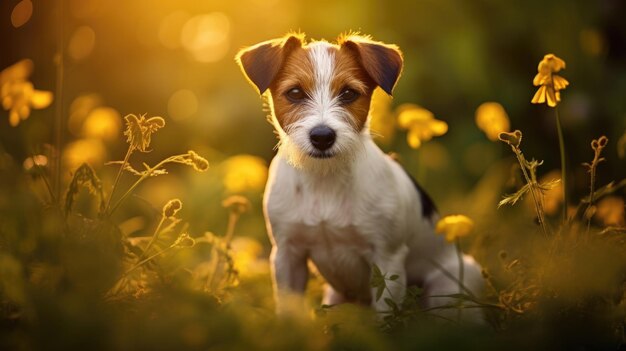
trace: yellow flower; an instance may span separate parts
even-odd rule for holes
[[[222,201],[222,206],[233,212],[238,214],[242,214],[246,212],[250,209],[251,205],[250,201],[246,197],[238,195],[231,195]]]
[[[623,226],[625,223],[625,205],[624,201],[621,197],[615,196],[607,196],[598,202],[596,211],[595,216],[602,221],[604,225],[609,226]]]
[[[223,165],[224,174],[223,183],[226,189],[231,193],[239,193],[249,191],[261,191],[264,187],[268,174],[268,170],[265,161],[259,157],[248,155],[236,155],[226,160]]]
[[[499,134],[503,132],[509,132],[510,128],[510,124],[508,116],[502,105],[496,102],[485,102],[478,107],[475,114],[475,120],[477,125],[486,135],[490,140],[494,141],[498,140]]]
[[[391,107],[392,103],[392,98],[378,87],[373,92],[370,109],[370,129],[373,136],[377,142],[387,145],[391,143],[393,140],[396,129],[395,128],[395,117]]]
[[[470,234],[474,226],[474,222],[468,217],[464,215],[450,215],[445,217],[438,221],[436,225],[436,232],[445,235],[445,239],[449,242],[453,242],[458,238],[466,236]]]
[[[233,239],[232,243],[231,243],[233,263],[240,276],[249,277],[266,273],[270,269],[267,260],[263,259],[263,248],[262,244],[253,238],[245,237],[238,237]]]
[[[398,123],[401,128],[409,130],[408,131],[407,139],[410,146],[415,149],[419,148],[423,142],[430,140],[435,136],[440,136],[446,133],[448,129],[448,126],[446,122],[435,119],[433,113],[419,106],[412,104],[405,104],[398,107]]]
[[[553,54],[546,54],[538,66],[538,72],[533,81],[533,86],[540,86],[530,103],[539,104],[546,102],[551,107],[555,107],[560,100],[560,91],[566,88],[569,83],[566,79],[558,75],[554,74],[565,68],[566,65],[564,61]]]
[[[36,90],[31,82],[27,80],[33,69],[33,62],[28,59],[24,59],[11,66],[4,69],[0,74],[0,96],[3,108],[9,111],[9,124],[14,127],[18,125],[20,121],[28,118],[31,108],[36,109],[42,109],[49,106],[53,99],[52,92],[40,90]]]

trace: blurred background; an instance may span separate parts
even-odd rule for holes
[[[319,1],[253,0],[231,1],[76,0],[54,1],[8,0],[0,1],[0,82],[5,97],[12,79],[29,82],[22,96],[27,105],[3,98],[0,125],[0,248],[26,263],[50,256],[39,240],[49,224],[41,217],[50,201],[41,178],[32,175],[36,163],[54,180],[56,155],[61,155],[60,185],[51,184],[62,195],[78,165],[87,161],[102,179],[105,193],[111,188],[118,167],[105,163],[123,159],[126,152],[123,117],[129,113],[164,117],[167,126],[153,135],[149,153],[134,153],[129,161],[139,169],[143,161],[152,165],[168,156],[194,150],[210,162],[211,168],[202,174],[181,166],[168,166],[169,175],[148,179],[113,217],[123,234],[149,236],[167,200],[181,198],[183,205],[180,215],[195,238],[207,231],[223,234],[227,230],[229,210],[222,207],[222,199],[235,194],[245,195],[253,205],[237,225],[237,237],[249,238],[232,244],[240,254],[240,274],[261,272],[261,298],[271,301],[266,260],[270,250],[261,212],[262,193],[276,141],[259,96],[242,75],[233,58],[239,49],[299,29],[309,38],[333,41],[339,34],[352,30],[372,35],[375,40],[397,44],[404,53],[405,66],[392,100],[381,95],[375,100],[372,126],[382,150],[394,153],[436,201],[442,214],[461,212],[475,218],[479,234],[468,248],[481,261],[494,260],[500,248],[516,249],[516,241],[499,242],[494,238],[509,225],[534,217],[528,200],[521,219],[510,209],[495,210],[502,195],[520,185],[515,179],[514,158],[508,145],[488,139],[475,123],[477,108],[487,101],[501,104],[512,128],[524,131],[522,146],[526,157],[545,161],[538,176],[559,177],[559,152],[554,109],[529,103],[537,88],[531,84],[539,62],[546,53],[554,53],[568,64],[560,74],[570,82],[559,105],[567,149],[572,204],[588,193],[589,179],[581,163],[592,160],[591,140],[605,134],[610,139],[597,175],[599,186],[626,177],[626,161],[618,146],[626,150],[626,21],[626,2],[619,0],[533,0],[517,2],[491,0]],[[406,133],[397,126],[398,107],[406,103],[418,104],[449,125],[448,132],[411,150]],[[624,225],[623,191],[610,213],[612,221],[604,225]],[[174,258],[169,267],[196,265],[207,252]],[[84,327],[100,335],[103,330],[85,309],[83,319],[68,312],[68,320],[90,320],[94,325]],[[557,213],[559,194],[546,198],[546,212]],[[22,272],[3,255],[0,272]],[[134,177],[124,174],[120,188],[131,186]],[[496,221],[496,212],[513,222]],[[43,315],[54,319],[56,309]],[[256,259],[263,260],[261,267],[253,265]],[[249,297],[252,305],[265,305]],[[529,225],[518,230],[537,230]]]
[[[168,126],[155,141],[159,155],[194,149],[208,153],[209,161],[219,161],[239,153],[254,156],[256,161],[267,163],[274,154],[275,137],[262,109],[260,99],[243,78],[233,59],[239,48],[301,29],[309,38],[334,40],[339,33],[355,30],[372,35],[375,39],[399,45],[405,56],[405,70],[394,93],[393,107],[410,101],[424,107],[449,124],[449,133],[416,151],[409,151],[403,133],[388,127],[395,122],[389,118],[378,142],[387,151],[399,152],[410,169],[439,200],[468,190],[508,148],[488,141],[474,123],[475,110],[482,102],[495,101],[503,105],[514,128],[524,131],[526,156],[546,160],[541,173],[558,168],[558,147],[552,109],[529,103],[535,91],[531,84],[538,63],[545,53],[554,53],[568,63],[562,75],[571,82],[560,106],[572,172],[579,172],[573,191],[580,195],[587,189],[581,164],[592,156],[588,142],[604,133],[612,143],[606,155],[612,162],[603,164],[600,179],[616,179],[625,162],[617,160],[615,144],[626,128],[626,28],[622,19],[626,4],[617,0],[585,1],[530,1],[517,4],[494,1],[315,1],[247,0],[230,3],[214,1],[127,1],[77,0],[35,2],[15,0],[0,3],[2,42],[0,68],[4,68],[28,58],[35,64],[31,80],[38,89],[55,91],[57,46],[62,39],[64,64],[63,96],[48,109],[32,111],[31,117],[14,129],[5,122],[0,124],[1,145],[19,163],[44,144],[53,144],[54,105],[63,104],[64,125],[63,142],[74,151],[90,149],[92,165],[98,169],[104,161],[123,158],[124,145],[119,142],[122,124],[112,118],[130,113],[164,116]],[[100,114],[84,125],[90,112],[97,107]]]

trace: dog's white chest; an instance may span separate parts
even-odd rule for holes
[[[363,300],[369,298],[369,288],[370,262],[375,250],[375,237],[372,233],[377,230],[369,224],[373,221],[385,222],[388,214],[381,212],[375,201],[364,199],[355,182],[342,183],[332,179],[318,178],[314,179],[303,177],[284,163],[279,171],[272,169],[274,180],[269,182],[265,197],[266,213],[273,229],[275,242],[307,256],[331,285],[352,299]]]

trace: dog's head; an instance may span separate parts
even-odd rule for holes
[[[280,135],[280,150],[295,167],[304,167],[308,164],[332,163],[336,160],[344,160],[353,156],[361,145],[360,134],[367,131],[367,122],[372,93],[377,86],[390,95],[402,71],[403,56],[396,46],[373,41],[368,37],[357,35],[342,35],[335,44],[321,41],[306,43],[302,34],[289,34],[283,38],[267,41],[241,50],[236,58],[248,80],[263,94],[269,90],[268,101],[271,108],[273,122]]]

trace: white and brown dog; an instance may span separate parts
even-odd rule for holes
[[[359,35],[344,35],[334,44],[324,41],[305,42],[303,34],[290,34],[282,38],[263,42],[240,51],[236,58],[247,78],[266,97],[271,109],[271,120],[279,136],[278,154],[272,161],[264,199],[264,209],[268,231],[273,245],[271,256],[277,309],[280,313],[284,306],[283,296],[292,293],[302,294],[307,286],[309,260],[313,262],[328,284],[323,304],[347,302],[370,304],[379,312],[389,309],[383,299],[402,300],[407,285],[416,284],[424,288],[424,308],[451,302],[444,298],[431,296],[459,293],[458,282],[449,277],[450,273],[456,275],[459,270],[455,248],[445,243],[442,236],[436,235],[433,230],[437,215],[431,199],[399,165],[380,150],[372,140],[368,126],[368,118],[372,93],[377,86],[390,95],[402,71],[403,56],[396,46],[384,44]],[[371,268],[374,263],[388,276],[399,275],[399,279],[389,282],[382,299],[375,300],[370,286]],[[481,292],[483,284],[479,267],[471,257],[465,256],[465,285],[474,292]]]

